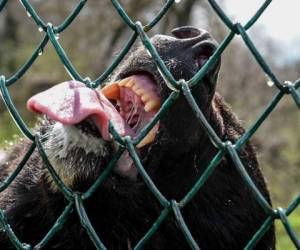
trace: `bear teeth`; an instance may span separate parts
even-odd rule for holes
[[[128,88],[133,91],[136,95],[140,97],[144,105],[144,110],[147,112],[158,111],[160,107],[160,100],[155,91],[150,85],[145,87],[145,84],[139,82],[133,75],[132,77],[128,77],[118,82],[111,83],[103,88],[101,90],[102,94],[108,99],[113,100],[120,100],[120,87],[124,87]],[[159,124],[156,124],[149,132],[136,146],[137,148],[141,148],[153,142],[159,127]]]
[[[160,101],[153,89],[145,89],[142,84],[133,77],[129,77],[117,82],[111,83],[103,88],[101,90],[105,97],[109,99],[118,100],[120,97],[120,87],[126,87],[132,90],[136,95],[140,97],[144,105],[144,110],[147,112],[153,111],[157,111],[160,107]]]

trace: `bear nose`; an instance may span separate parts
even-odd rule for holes
[[[200,29],[190,26],[182,26],[184,27],[179,27],[172,30],[171,32],[173,36],[179,39],[196,40],[197,40],[197,42],[208,39],[210,37],[209,33],[205,30],[204,29]]]
[[[184,49],[184,56],[196,60],[199,69],[206,63],[216,50],[218,45],[217,43],[207,31],[203,29],[199,29],[191,26],[185,26],[183,27],[176,28],[171,31],[173,36],[176,38],[175,42],[178,46],[180,44],[182,49]],[[218,61],[211,71],[216,71],[218,65],[221,61]]]

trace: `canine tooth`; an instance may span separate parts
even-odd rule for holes
[[[158,101],[150,100],[152,101],[148,101],[145,105],[144,109],[147,113],[148,112],[154,109],[159,108],[160,104]]]
[[[126,87],[132,87],[134,85],[135,81],[134,80],[129,78],[130,80],[127,82],[125,84]]]
[[[139,89],[136,91],[136,95],[137,94],[140,96],[142,96],[144,92],[144,90],[143,89]]]
[[[152,96],[145,94],[144,94],[141,98],[141,100],[145,103],[152,98],[150,97]]]
[[[131,80],[130,76],[129,78],[126,78],[122,80],[119,82],[119,86],[124,86],[127,82]]]
[[[146,145],[153,142],[155,138],[156,132],[158,129],[158,125],[159,124],[155,125],[143,139],[138,145],[136,145],[137,148],[141,148]]]
[[[119,99],[120,95],[120,91],[118,83],[112,83],[108,85],[101,89],[102,94],[108,99]]]
[[[135,92],[140,89],[139,86],[135,85],[134,85],[131,87],[134,92]]]

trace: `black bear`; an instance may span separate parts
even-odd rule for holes
[[[151,121],[171,92],[146,48],[141,45],[133,49],[111,78],[112,82],[100,91],[87,88],[83,83],[72,81],[59,84],[44,92],[37,94],[28,101],[28,109],[45,115],[40,123],[37,131],[42,139],[44,148],[51,163],[62,181],[71,189],[80,193],[86,191],[103,171],[119,147],[109,132],[109,120],[121,135],[133,138]],[[267,215],[257,201],[236,170],[230,157],[225,154],[217,168],[197,194],[182,210],[183,217],[200,250],[239,250],[244,248],[265,220]],[[136,150],[146,171],[162,194],[169,200],[180,201],[199,178],[218,151],[209,138],[182,94],[178,98],[143,140],[136,146]],[[163,208],[143,181],[127,151],[124,151],[113,170],[104,182],[84,204],[89,218],[97,234],[108,249],[131,249],[140,241],[160,215]],[[8,222],[20,240],[33,246],[41,241],[61,214],[68,203],[53,181],[36,149],[24,168],[8,188],[0,194],[0,207],[4,212]],[[180,27],[172,31],[172,36],[162,35],[155,35],[151,40],[162,59],[176,80],[182,79],[189,80],[195,75],[217,48],[217,43],[206,31],[191,27]],[[220,65],[220,60],[207,73],[198,85],[192,88],[193,96],[209,123],[222,140],[235,142],[244,132],[239,120],[215,89]],[[82,250],[95,248],[81,224],[75,209],[61,229],[46,245],[44,249]],[[190,249],[189,245],[176,222],[174,215],[171,213],[145,245],[143,249]],[[271,204],[268,191],[251,143],[247,143],[243,149],[239,151],[239,155],[247,171],[266,200]],[[8,177],[29,148],[30,142],[24,140],[12,148],[0,165],[1,174],[0,181]],[[275,249],[274,227],[272,226],[254,248],[260,250]],[[12,245],[7,238],[6,234],[2,232],[0,238],[0,249],[11,249]]]

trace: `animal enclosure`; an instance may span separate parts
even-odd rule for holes
[[[0,210],[0,222],[3,229],[13,244],[17,249],[41,249],[46,246],[54,234],[59,234],[62,226],[73,211],[79,215],[81,225],[84,228],[97,249],[105,249],[110,248],[102,243],[101,236],[96,234],[84,206],[84,201],[90,198],[98,187],[103,183],[114,167],[123,152],[128,150],[140,175],[149,189],[164,208],[156,221],[133,249],[142,249],[164,220],[173,213],[179,226],[191,249],[199,249],[181,213],[181,209],[189,203],[214,172],[225,153],[231,156],[238,173],[242,176],[245,184],[252,190],[257,201],[268,215],[267,219],[261,222],[261,227],[245,247],[245,249],[253,249],[257,243],[275,220],[280,220],[286,229],[286,231],[296,248],[300,250],[300,242],[288,221],[288,217],[298,206],[300,202],[300,194],[285,208],[272,208],[259,191],[245,169],[238,154],[239,150],[245,145],[273,110],[283,98],[293,98],[295,103],[300,109],[300,96],[297,90],[300,86],[300,80],[293,82],[280,82],[270,68],[250,39],[247,32],[269,5],[272,0],[267,0],[244,26],[239,23],[233,23],[215,1],[209,0],[211,6],[230,31],[213,55],[195,76],[188,81],[176,81],[160,57],[147,35],[147,31],[151,30],[177,1],[173,0],[168,0],[163,7],[150,23],[144,24],[137,22],[133,22],[117,0],[111,1],[117,12],[132,31],[132,35],[111,65],[98,78],[93,80],[87,77],[82,77],[77,71],[65,52],[58,39],[77,16],[84,7],[86,0],[82,0],[60,26],[54,26],[50,23],[45,23],[38,14],[28,0],[20,0],[28,15],[37,26],[37,32],[44,32],[44,38],[26,63],[11,77],[6,77],[0,73],[0,83],[2,98],[11,115],[24,135],[32,141],[32,145],[15,172],[0,185],[0,191],[4,191],[13,181],[23,168],[33,152],[37,148],[54,181],[69,203],[61,215],[48,233],[36,246],[31,246],[25,242],[21,242],[7,222],[4,213]],[[135,140],[128,137],[123,138],[117,133],[112,124],[110,126],[110,131],[116,141],[122,146],[103,172],[92,186],[84,193],[73,192],[62,182],[50,163],[45,152],[38,134],[33,134],[25,123],[15,107],[8,90],[10,86],[18,81],[26,72],[40,55],[47,44],[52,44],[63,65],[73,79],[84,83],[91,88],[97,88],[103,84],[128,52],[133,44],[139,38],[150,53],[172,93],[162,105],[159,111],[151,122],[141,132]],[[217,61],[235,36],[241,36],[247,46],[262,69],[277,87],[278,91],[257,120],[253,124],[236,142],[222,141],[215,132],[199,108],[190,90],[193,86],[201,84],[201,80],[208,71]],[[184,96],[189,104],[199,122],[208,135],[218,151],[202,175],[190,191],[180,200],[167,200],[155,185],[143,167],[134,147],[139,144],[179,96]],[[5,7],[8,0],[1,0],[0,5],[0,14]]]

